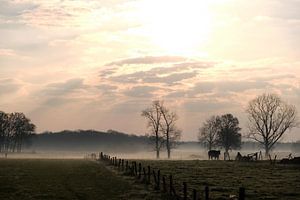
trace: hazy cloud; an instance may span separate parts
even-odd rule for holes
[[[24,1],[24,2],[11,1],[7,0],[2,0],[0,6],[0,10],[1,16],[10,17],[14,17],[19,16],[25,11],[32,10],[38,7],[34,4],[29,2]]]
[[[19,90],[21,86],[21,84],[17,83],[17,81],[13,79],[8,78],[6,79],[0,79],[0,96],[2,96],[8,94],[13,93]]]
[[[223,111],[226,110],[231,110],[229,109],[237,106],[237,104],[231,101],[220,101],[213,99],[208,99],[206,100],[201,100],[193,101],[189,101],[184,104],[184,108],[189,112],[200,112],[198,113],[213,112],[218,113]]]
[[[177,83],[186,79],[192,78],[198,75],[197,74],[197,73],[192,72],[188,72],[176,73],[168,75],[163,76],[159,76],[159,74],[154,74],[151,72],[137,72],[135,73],[126,75],[114,76],[108,79],[115,82],[124,83],[158,83],[167,84],[169,85]]]
[[[140,57],[124,59],[122,60],[116,61],[106,64],[106,66],[111,66],[115,65],[119,66],[137,64],[148,64],[167,63],[171,63],[184,61],[188,58],[177,56],[146,56],[144,57]]]
[[[138,97],[149,98],[153,97],[153,92],[154,92],[159,89],[161,88],[150,86],[137,86],[135,87],[134,87],[124,92],[124,94],[129,96],[132,97]]]
[[[41,91],[41,93],[47,96],[62,96],[73,92],[78,91],[81,89],[84,89],[88,87],[83,83],[83,79],[79,78],[74,78],[76,79],[70,79],[64,82],[61,82],[49,84]]]
[[[100,71],[100,77],[104,78],[109,81],[120,83],[133,84],[140,83],[138,84],[147,83],[156,83],[165,84],[169,85],[176,84],[187,79],[194,78],[198,75],[200,71],[208,69],[213,67],[216,65],[212,62],[207,62],[197,61],[189,62],[191,61],[181,62],[176,62],[176,59],[172,59],[175,58],[171,56],[163,57],[150,57],[132,59],[128,59],[111,63],[114,67],[106,69]],[[134,69],[135,72],[127,74],[119,74],[119,69],[125,64],[129,67],[135,66]],[[153,66],[149,69],[143,68],[143,64],[150,64]],[[181,60],[188,60],[187,58],[179,57],[178,61]],[[165,66],[159,66],[162,62]],[[171,63],[164,63],[169,62]]]
[[[113,91],[117,89],[118,89],[118,87],[113,85],[103,84],[96,86],[97,88],[104,92],[108,92]]]

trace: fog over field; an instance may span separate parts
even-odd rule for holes
[[[89,148],[85,150],[79,149],[74,146],[69,146],[69,149],[67,148],[63,150],[51,149],[36,149],[31,147],[25,150],[21,153],[9,153],[7,158],[17,159],[21,158],[22,159],[32,158],[37,159],[83,159],[87,154],[96,153],[98,157],[100,152],[126,159],[156,159],[155,152],[150,144],[144,145],[136,144],[129,148],[125,147],[121,150],[114,147],[115,143],[109,147],[95,147]],[[197,142],[183,142],[178,145],[172,152],[171,160],[207,160],[208,158],[207,149],[202,145]],[[287,158],[290,153],[293,157],[300,156],[300,145],[295,146],[295,144],[289,143],[279,143],[276,147],[271,153],[273,158],[276,154],[278,159]],[[263,152],[263,148],[259,147],[259,145],[255,143],[245,143],[240,150],[233,150],[229,152],[232,160],[236,158],[235,157],[239,151],[242,155],[245,155],[261,151]],[[164,148],[161,152],[161,156],[160,159],[165,160],[167,159],[167,154]],[[220,159],[223,159],[223,155],[224,151],[221,150],[221,154]],[[3,152],[0,157],[5,157]]]

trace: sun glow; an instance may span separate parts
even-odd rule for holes
[[[144,34],[148,36],[154,45],[167,53],[183,55],[188,54],[195,54],[204,44],[208,40],[211,29],[212,17],[209,7],[210,6],[209,1],[189,0],[182,1],[166,0],[153,3],[157,1],[145,1],[139,6],[140,16],[143,24]]]

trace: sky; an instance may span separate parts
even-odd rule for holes
[[[0,110],[7,112],[24,112],[37,126],[37,132],[71,129],[86,129],[105,130],[112,129],[139,135],[147,134],[146,121],[141,116],[141,111],[151,105],[152,100],[164,100],[166,106],[177,113],[179,117],[177,125],[183,132],[182,140],[196,140],[199,128],[206,119],[213,115],[219,115],[230,113],[239,118],[243,134],[247,133],[247,118],[245,110],[249,101],[263,93],[276,93],[287,102],[295,105],[300,113],[300,0],[159,0],[0,0]],[[295,129],[284,136],[283,141],[293,141],[300,140],[300,129]]]

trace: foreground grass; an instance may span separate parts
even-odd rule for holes
[[[209,186],[211,190],[211,195],[212,199],[228,199],[229,196],[238,194],[239,187],[246,187],[246,199],[300,199],[300,166],[288,166],[278,165],[272,166],[269,162],[251,163],[230,162],[218,161],[141,161],[145,166],[150,165],[156,169],[160,169],[163,175],[173,174],[174,179],[176,182],[178,191],[180,191],[182,187],[182,182],[188,182],[189,194],[191,196],[192,189],[197,189],[203,196],[203,190],[205,185]]]
[[[93,200],[100,199],[104,200],[125,199],[137,199],[133,196],[128,195],[133,189],[132,185],[128,182],[117,176],[105,168],[104,166],[94,162],[82,160],[36,160],[32,159],[22,160],[10,160],[0,159],[0,199],[13,200],[26,200],[39,199],[43,200],[52,199],[81,199],[79,200],[89,199]]]

